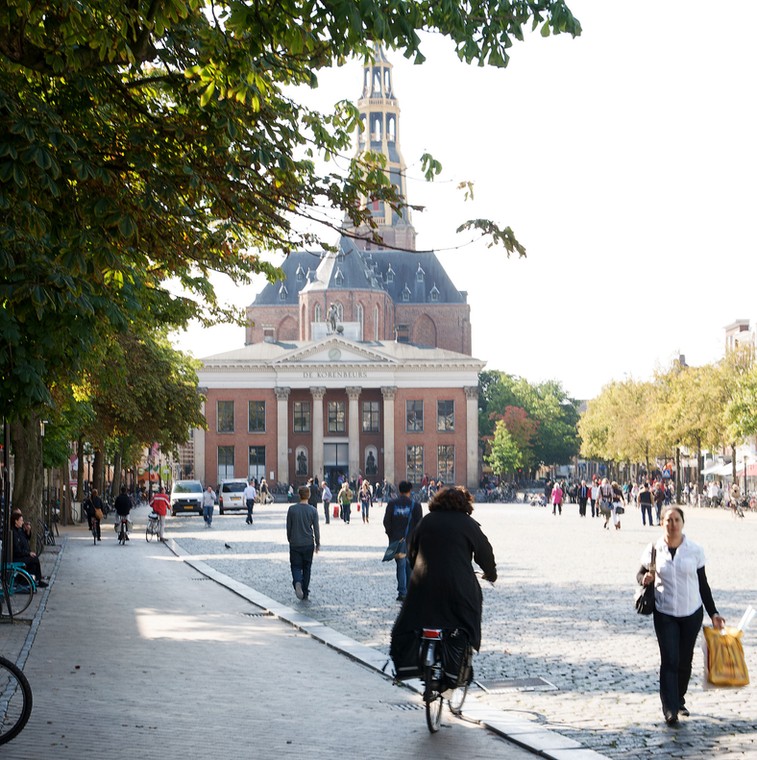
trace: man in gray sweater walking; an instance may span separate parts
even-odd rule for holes
[[[298,489],[299,503],[290,505],[287,515],[287,537],[290,547],[290,563],[292,575],[292,582],[297,598],[301,600],[308,599],[313,553],[320,550],[320,536],[317,510],[309,504],[310,490],[307,486],[302,486]]]

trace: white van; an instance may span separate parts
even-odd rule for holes
[[[245,479],[234,479],[221,482],[219,489],[219,512],[222,516],[226,511],[241,510],[246,510],[246,504],[243,493],[248,483]]]
[[[174,517],[179,513],[192,512],[202,515],[202,508],[203,490],[202,483],[197,480],[178,480],[173,482],[170,497],[171,512]]]

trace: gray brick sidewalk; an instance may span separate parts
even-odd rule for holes
[[[643,528],[634,509],[625,515],[622,531],[602,530],[602,520],[578,517],[576,505],[567,505],[562,517],[553,517],[549,510],[521,505],[477,505],[474,515],[492,540],[501,576],[495,588],[484,587],[483,647],[474,664],[477,677],[487,682],[507,679],[512,687],[487,696],[486,703],[508,718],[529,718],[534,724],[608,756],[646,758],[757,757],[757,704],[750,686],[742,690],[702,690],[702,656],[696,649],[688,703],[693,713],[677,731],[664,728],[657,695],[658,651],[650,620],[636,615],[632,609],[635,575],[643,545],[659,534],[659,528]],[[180,517],[169,521],[169,531],[184,550],[201,558],[208,565],[281,604],[292,607],[383,655],[388,651],[389,632],[397,610],[393,567],[379,562],[386,543],[381,524],[384,509],[375,506],[368,526],[355,514],[349,527],[336,520],[321,527],[323,549],[315,559],[310,603],[297,603],[291,589],[284,526],[285,505],[256,508],[255,526],[245,527],[243,515],[216,517],[212,531],[203,531],[196,517]],[[708,574],[720,612],[735,626],[748,603],[757,606],[757,514],[737,522],[726,510],[687,510],[686,532],[705,547]],[[757,677],[757,625],[746,633],[744,643],[753,678]],[[543,687],[523,687],[524,679],[545,679]]]
[[[93,546],[83,528],[66,530],[63,548],[43,555],[45,570],[52,573],[52,585],[35,599],[31,622],[0,626],[0,652],[21,662],[33,688],[35,703],[30,723],[18,738],[1,748],[4,759],[105,757],[109,758],[160,757],[164,760],[211,757],[303,758],[372,757],[390,754],[392,758],[519,758],[533,755],[474,724],[445,716],[440,734],[429,735],[417,696],[270,614],[233,591],[213,581],[160,544],[148,543],[136,528],[127,547],[118,546],[112,532],[107,532],[101,545]],[[143,509],[134,516],[137,528],[145,521]]]

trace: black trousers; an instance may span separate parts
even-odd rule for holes
[[[684,705],[692,668],[693,651],[703,619],[703,609],[701,606],[695,613],[686,617],[674,617],[654,610],[654,626],[661,655],[660,676],[660,695],[663,713],[669,711],[676,713]]]

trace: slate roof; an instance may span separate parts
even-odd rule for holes
[[[342,238],[339,253],[292,252],[281,266],[286,279],[272,284],[268,283],[253,301],[253,306],[281,305],[297,305],[300,292],[306,288],[314,290],[379,290],[387,292],[394,302],[412,304],[423,303],[456,304],[467,303],[467,294],[456,288],[433,251],[397,251],[388,249],[360,250],[350,238]]]

